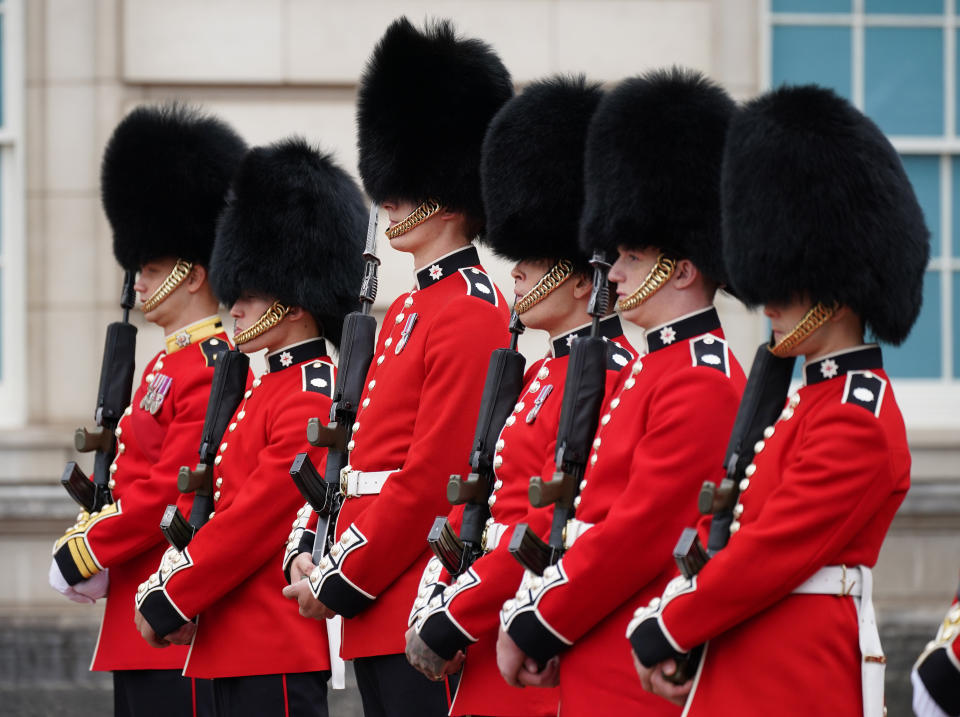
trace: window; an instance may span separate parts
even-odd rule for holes
[[[923,310],[907,341],[900,347],[884,347],[884,364],[894,381],[908,425],[936,427],[960,422],[950,407],[960,396],[960,145],[957,101],[959,27],[955,0],[765,0],[762,73],[764,87],[812,82],[831,87],[875,120],[899,152],[924,212],[931,235],[931,260],[925,277]]]
[[[0,426],[22,425],[26,419],[25,321],[26,317],[24,211],[24,172],[22,126],[23,90],[23,0],[0,0]]]

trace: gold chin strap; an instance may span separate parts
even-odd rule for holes
[[[817,302],[803,317],[794,328],[775,345],[768,350],[776,356],[782,358],[788,356],[790,351],[828,321],[834,314],[838,308],[838,304],[828,307],[821,302]]]
[[[563,259],[555,264],[538,282],[535,286],[515,303],[513,310],[517,315],[521,315],[543,300],[572,275],[573,265],[569,260]]]
[[[629,296],[617,300],[615,310],[619,312],[629,311],[641,305],[662,287],[673,274],[676,267],[676,261],[660,253],[654,265],[639,287]]]
[[[158,306],[186,279],[193,267],[193,263],[179,258],[169,274],[157,289],[142,305],[142,311],[145,313],[152,311]]]
[[[436,200],[428,199],[422,203],[415,209],[404,219],[392,227],[385,230],[386,237],[391,240],[396,238],[406,233],[415,227],[421,224],[438,212],[443,208]]]
[[[258,319],[253,325],[240,333],[234,336],[234,342],[237,346],[259,336],[278,324],[290,311],[290,307],[284,306],[278,301],[274,301]]]

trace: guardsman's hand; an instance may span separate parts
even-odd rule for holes
[[[465,659],[465,653],[461,650],[449,661],[445,660],[431,649],[417,633],[414,627],[410,627],[406,634],[406,656],[411,665],[432,681],[441,681],[447,675],[454,674],[460,670]]]
[[[135,610],[135,614],[134,618],[136,626],[141,635],[150,646],[157,648],[165,648],[172,644],[165,639],[158,637],[152,627],[139,610]]]
[[[677,685],[668,681],[665,676],[673,673],[676,669],[676,662],[672,659],[666,660],[650,668],[645,667],[635,655],[632,655],[635,668],[640,678],[643,688],[647,691],[657,695],[679,706],[683,707],[691,690],[692,684],[692,679],[681,685]]]
[[[516,644],[507,632],[501,627],[499,631],[496,648],[498,668],[507,684],[514,687],[552,687],[558,685],[559,661],[559,656],[552,657],[541,670],[534,659],[526,655]]]
[[[315,567],[310,554],[305,552],[296,556],[290,567],[291,584],[296,584],[302,579],[308,577]]]
[[[197,629],[197,624],[194,622],[188,622],[170,634],[166,635],[165,640],[172,644],[181,645],[190,645],[192,642]]]
[[[282,593],[284,597],[298,602],[300,616],[321,620],[334,617],[336,613],[328,608],[313,596],[308,580],[304,577],[283,588]]]

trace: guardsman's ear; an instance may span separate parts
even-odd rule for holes
[[[576,280],[573,286],[573,297],[578,300],[589,296],[592,290],[592,276],[581,273],[576,273],[572,278]]]
[[[699,270],[691,260],[687,259],[679,259],[676,263],[676,267],[670,282],[678,289],[684,289],[692,285],[701,274]]]
[[[194,263],[185,281],[185,284],[189,293],[195,293],[201,289],[206,283],[208,276],[206,267],[196,263]]]
[[[289,311],[285,318],[285,319],[293,321],[298,321],[304,318],[307,313],[302,307],[298,306],[292,306]]]

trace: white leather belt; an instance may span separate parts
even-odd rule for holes
[[[576,518],[568,520],[563,532],[564,546],[565,549],[570,549],[575,542],[588,530],[593,527],[594,523],[587,523]]]
[[[859,626],[859,644],[862,658],[861,665],[861,675],[864,712],[864,717],[882,717],[884,713],[884,680],[885,660],[879,636],[872,599],[872,572],[867,566],[849,567],[840,565],[824,567],[792,592],[796,594],[820,594],[852,597],[857,607]]]
[[[495,549],[510,526],[494,522],[485,527],[483,535],[482,547],[485,552],[489,552]]]
[[[367,472],[353,470],[348,467],[342,470],[340,476],[340,487],[342,495],[347,498],[379,494],[391,474],[395,473],[399,469],[384,471]]]

